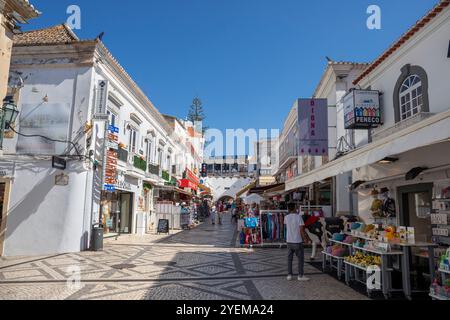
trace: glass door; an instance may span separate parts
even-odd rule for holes
[[[400,225],[414,228],[415,238],[415,242],[431,242],[432,238],[431,211],[432,213],[432,184],[421,184],[419,185],[408,186],[399,188],[400,210]],[[410,263],[411,269],[411,275],[413,279],[413,287],[422,290],[427,290],[431,283],[429,265],[428,252],[421,248],[411,247],[411,259]]]
[[[120,213],[119,228],[119,232],[122,233],[126,234],[131,233],[132,213],[132,205],[133,197],[131,193],[122,193],[120,196]]]

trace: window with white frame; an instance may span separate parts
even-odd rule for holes
[[[108,109],[107,114],[109,118],[109,124],[114,127],[116,127],[116,125],[117,125],[119,121],[118,122],[118,117],[116,113],[109,110]]]
[[[400,119],[405,120],[414,116],[422,111],[423,103],[423,88],[421,78],[417,75],[411,75],[404,81],[400,89],[399,95],[400,103]]]
[[[129,130],[129,152],[133,153],[137,153],[138,143],[138,134],[137,130],[133,127],[130,127]]]
[[[153,138],[151,137],[149,138],[147,138],[147,148],[146,153],[147,159],[147,163],[153,163]]]
[[[160,147],[158,150],[158,161],[157,165],[160,166],[161,169],[163,166],[163,162],[162,164],[163,158],[163,151]]]

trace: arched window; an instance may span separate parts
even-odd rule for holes
[[[422,67],[408,64],[401,69],[401,74],[398,79],[394,89],[393,96],[395,119],[396,123],[406,120],[418,114],[423,112],[425,113],[430,112],[428,88],[428,77],[426,72]]]
[[[421,78],[417,75],[411,75],[404,81],[400,89],[399,97],[400,99],[400,118],[402,121],[414,116],[422,111],[423,103],[423,91],[422,82]]]

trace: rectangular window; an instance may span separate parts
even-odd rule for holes
[[[153,141],[150,139],[148,139],[147,142],[147,149],[146,153],[147,159],[147,163],[149,163],[149,164],[153,162]]]
[[[115,127],[117,126],[115,125],[117,125],[119,121],[118,122],[118,117],[115,113],[108,110],[107,113],[107,114],[109,118],[109,124]]]
[[[135,129],[131,128],[129,131],[129,152],[134,153],[136,153],[137,149],[137,143],[138,139],[137,135],[138,135],[137,131]]]

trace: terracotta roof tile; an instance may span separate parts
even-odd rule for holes
[[[44,29],[30,31],[19,34],[14,35],[14,45],[18,46],[35,45],[62,44],[66,44],[80,41],[79,39],[66,24],[62,24],[56,26]]]
[[[395,42],[392,46],[383,53],[371,64],[368,67],[352,84],[356,85],[362,80],[366,77],[377,67],[396,51],[404,44],[429,23],[441,13],[446,8],[450,5],[450,0],[441,0],[438,4],[421,19]]]

